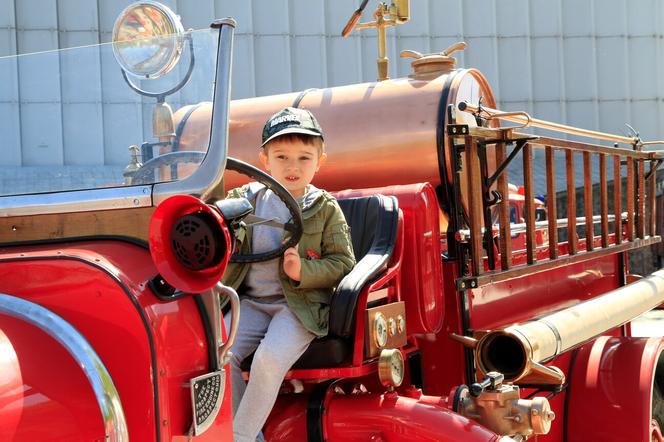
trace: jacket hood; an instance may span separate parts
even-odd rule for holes
[[[321,205],[316,203],[324,196],[325,192],[311,184],[307,185],[308,191],[302,199],[295,199],[297,200],[302,211],[303,217],[307,218],[315,213],[319,209]],[[250,182],[247,186],[246,198],[251,201],[255,199],[258,193],[268,188],[264,184],[257,182]]]

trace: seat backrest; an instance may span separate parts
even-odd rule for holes
[[[351,231],[351,236],[357,263],[351,272],[339,283],[332,301],[330,312],[330,332],[336,336],[345,337],[353,336],[354,328],[354,323],[359,295],[363,288],[388,265],[396,244],[399,221],[399,211],[396,197],[380,195],[372,195],[365,197],[339,199],[338,201]]]
[[[336,196],[340,201],[345,198],[360,197],[377,193],[396,197],[404,219],[404,240],[408,246],[404,248],[401,270],[401,295],[406,304],[406,315],[409,333],[437,333],[443,325],[445,306],[441,258],[440,228],[439,223],[442,216],[434,188],[428,183],[407,184],[368,189],[354,189],[336,192]]]
[[[371,195],[373,196],[352,198],[337,200],[344,214],[351,231],[351,237],[356,260],[358,262],[363,258],[372,247],[377,235],[390,235],[389,217],[394,216],[391,205],[386,206],[385,197],[381,195]],[[385,232],[377,232],[379,226],[389,229]],[[388,246],[388,244],[381,244],[381,246]]]

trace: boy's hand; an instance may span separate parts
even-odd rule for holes
[[[301,279],[301,262],[299,254],[296,247],[291,247],[284,252],[283,269],[287,276],[293,280],[299,282]]]

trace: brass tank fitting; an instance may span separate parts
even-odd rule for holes
[[[411,65],[414,77],[433,75],[437,76],[452,71],[456,66],[456,59],[450,55],[458,51],[464,50],[468,45],[464,42],[457,42],[440,52],[427,54],[423,54],[419,52],[411,50],[403,50],[400,54],[400,58],[413,58]]]

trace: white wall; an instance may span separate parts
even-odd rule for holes
[[[664,139],[662,108],[664,72],[662,42],[664,26],[664,2],[657,0],[411,0],[411,22],[389,31],[390,76],[402,76],[409,72],[408,62],[398,58],[399,50],[438,51],[461,39],[469,43],[469,48],[459,56],[459,66],[479,68],[488,77],[502,108],[525,110],[538,117],[603,131],[622,132],[626,122],[636,127],[645,139]],[[375,79],[376,33],[363,31],[344,39],[339,35],[344,24],[360,0],[172,0],[164,2],[180,14],[186,28],[206,28],[214,17],[233,16],[238,20],[234,61],[233,98],[240,98],[371,80]],[[79,164],[122,164],[125,154],[107,155],[83,145],[68,143],[72,131],[85,130],[87,139],[97,142],[110,135],[101,129],[114,112],[93,104],[108,100],[92,91],[83,96],[72,84],[44,84],[23,75],[20,61],[13,69],[0,68],[0,82],[18,85],[16,94],[0,87],[0,131],[8,146],[49,144],[49,154],[24,148],[22,152],[15,147],[3,149],[0,165]],[[114,19],[130,0],[0,0],[0,56],[109,41]],[[43,69],[53,71],[78,68],[55,56]],[[83,60],[89,72],[99,72],[105,60]],[[378,2],[371,0],[363,17],[368,19]],[[84,121],[83,129],[66,121]],[[132,110],[142,116],[143,108]]]

